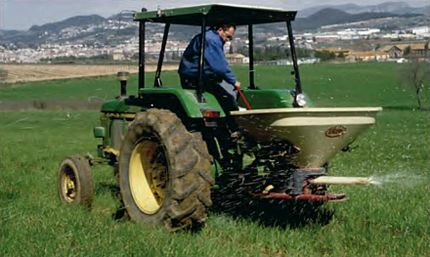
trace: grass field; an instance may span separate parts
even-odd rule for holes
[[[373,176],[385,182],[380,186],[358,187],[333,186],[330,191],[347,193],[350,199],[342,203],[329,203],[328,208],[335,210],[333,219],[327,226],[316,223],[298,227],[265,225],[263,221],[212,213],[204,229],[198,233],[170,233],[162,228],[133,223],[125,219],[115,220],[114,215],[119,204],[111,190],[115,182],[110,168],[101,166],[95,168],[96,194],[94,206],[91,211],[63,205],[59,202],[56,191],[56,173],[60,162],[65,156],[78,153],[95,153],[95,146],[100,142],[92,137],[92,127],[98,124],[98,110],[2,110],[0,117],[0,256],[229,256],[430,256],[429,237],[429,167],[430,163],[429,84],[426,85],[426,111],[416,111],[413,92],[402,88],[397,75],[400,64],[370,64],[330,65],[311,65],[302,67],[304,89],[318,106],[384,106],[384,111],[378,116],[377,124],[362,135],[355,144],[359,146],[351,152],[338,154],[329,165],[331,175],[362,176]],[[120,89],[113,77],[101,77],[90,79],[62,80],[0,86],[0,102],[48,101],[57,100],[84,102],[91,96],[106,99],[116,95]],[[291,78],[285,79],[281,77],[290,69],[285,67],[257,67],[257,86],[274,85],[281,87],[292,84]],[[166,72],[165,85],[177,84],[176,72]],[[246,81],[246,68],[237,66],[237,72],[242,81]],[[136,77],[131,77],[129,92],[135,92]],[[152,76],[147,76],[149,84]]]
[[[306,93],[320,106],[361,106],[374,105],[399,109],[411,109],[416,105],[413,90],[402,85],[399,75],[402,65],[389,63],[365,63],[361,64],[331,65],[327,64],[311,65],[303,65],[301,69],[302,82]],[[43,101],[47,102],[58,101],[78,101],[82,103],[111,98],[119,94],[119,84],[114,76],[47,81],[43,81],[28,83],[0,84],[0,102],[25,102]],[[256,66],[256,85],[263,88],[267,86],[283,88],[294,88],[292,76],[285,75],[291,71],[291,67]],[[162,73],[163,85],[172,86],[180,85],[176,71],[167,71]],[[235,69],[241,81],[246,85],[248,79],[246,66],[240,66]],[[128,92],[135,95],[137,91],[137,75],[131,75],[129,82]],[[146,86],[153,86],[153,72],[146,76]],[[430,106],[429,89],[425,88],[425,106]]]

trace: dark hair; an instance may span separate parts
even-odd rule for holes
[[[235,28],[233,29],[236,30],[236,25],[232,23],[227,23],[229,24],[223,24],[216,26],[216,30],[217,30],[221,29],[225,31],[229,29],[231,27]]]

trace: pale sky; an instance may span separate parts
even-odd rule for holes
[[[194,5],[199,4],[216,3],[217,1],[176,0],[167,0],[163,1],[149,0],[0,0],[0,30],[5,29],[10,29],[27,30],[33,25],[42,25],[46,23],[60,21],[76,15],[84,15],[97,14],[106,17],[120,12],[123,10],[139,10],[144,7],[151,11],[158,7],[165,8]],[[227,3],[258,6],[275,7],[294,10],[298,10],[315,6],[324,5],[332,5],[354,3],[361,5],[375,5],[381,3],[391,1],[389,0],[363,0],[359,1],[345,0],[326,0],[322,1],[314,0],[235,0],[233,1],[223,0],[217,3]],[[412,6],[422,6],[430,3],[428,0],[410,0],[405,2]]]

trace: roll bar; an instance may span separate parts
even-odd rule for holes
[[[207,14],[201,14],[201,34],[199,56],[198,72],[199,76],[196,91],[198,102],[204,102],[203,94],[204,84],[204,68],[205,64],[204,60],[206,40],[205,35],[207,23]],[[139,74],[138,87],[139,91],[137,95],[141,96],[141,91],[145,86],[145,20],[139,20]],[[287,28],[291,54],[293,65],[295,79],[295,95],[302,93],[302,87],[298,64],[297,56],[295,46],[291,23],[291,19],[286,19]],[[254,46],[253,35],[253,24],[248,24],[249,57],[249,89],[259,89],[255,84],[254,55],[253,50]],[[165,25],[162,44],[156,70],[154,82],[154,87],[160,87],[163,85],[160,77],[169,30],[170,26],[170,22],[166,22]],[[146,9],[142,9],[142,12],[146,12]]]

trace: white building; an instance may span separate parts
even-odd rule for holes
[[[412,28],[412,33],[421,38],[430,38],[430,26],[421,26],[423,27],[418,27]]]
[[[420,34],[426,34],[430,33],[430,26],[422,26],[420,27],[415,27],[411,29],[413,34],[419,35]]]

